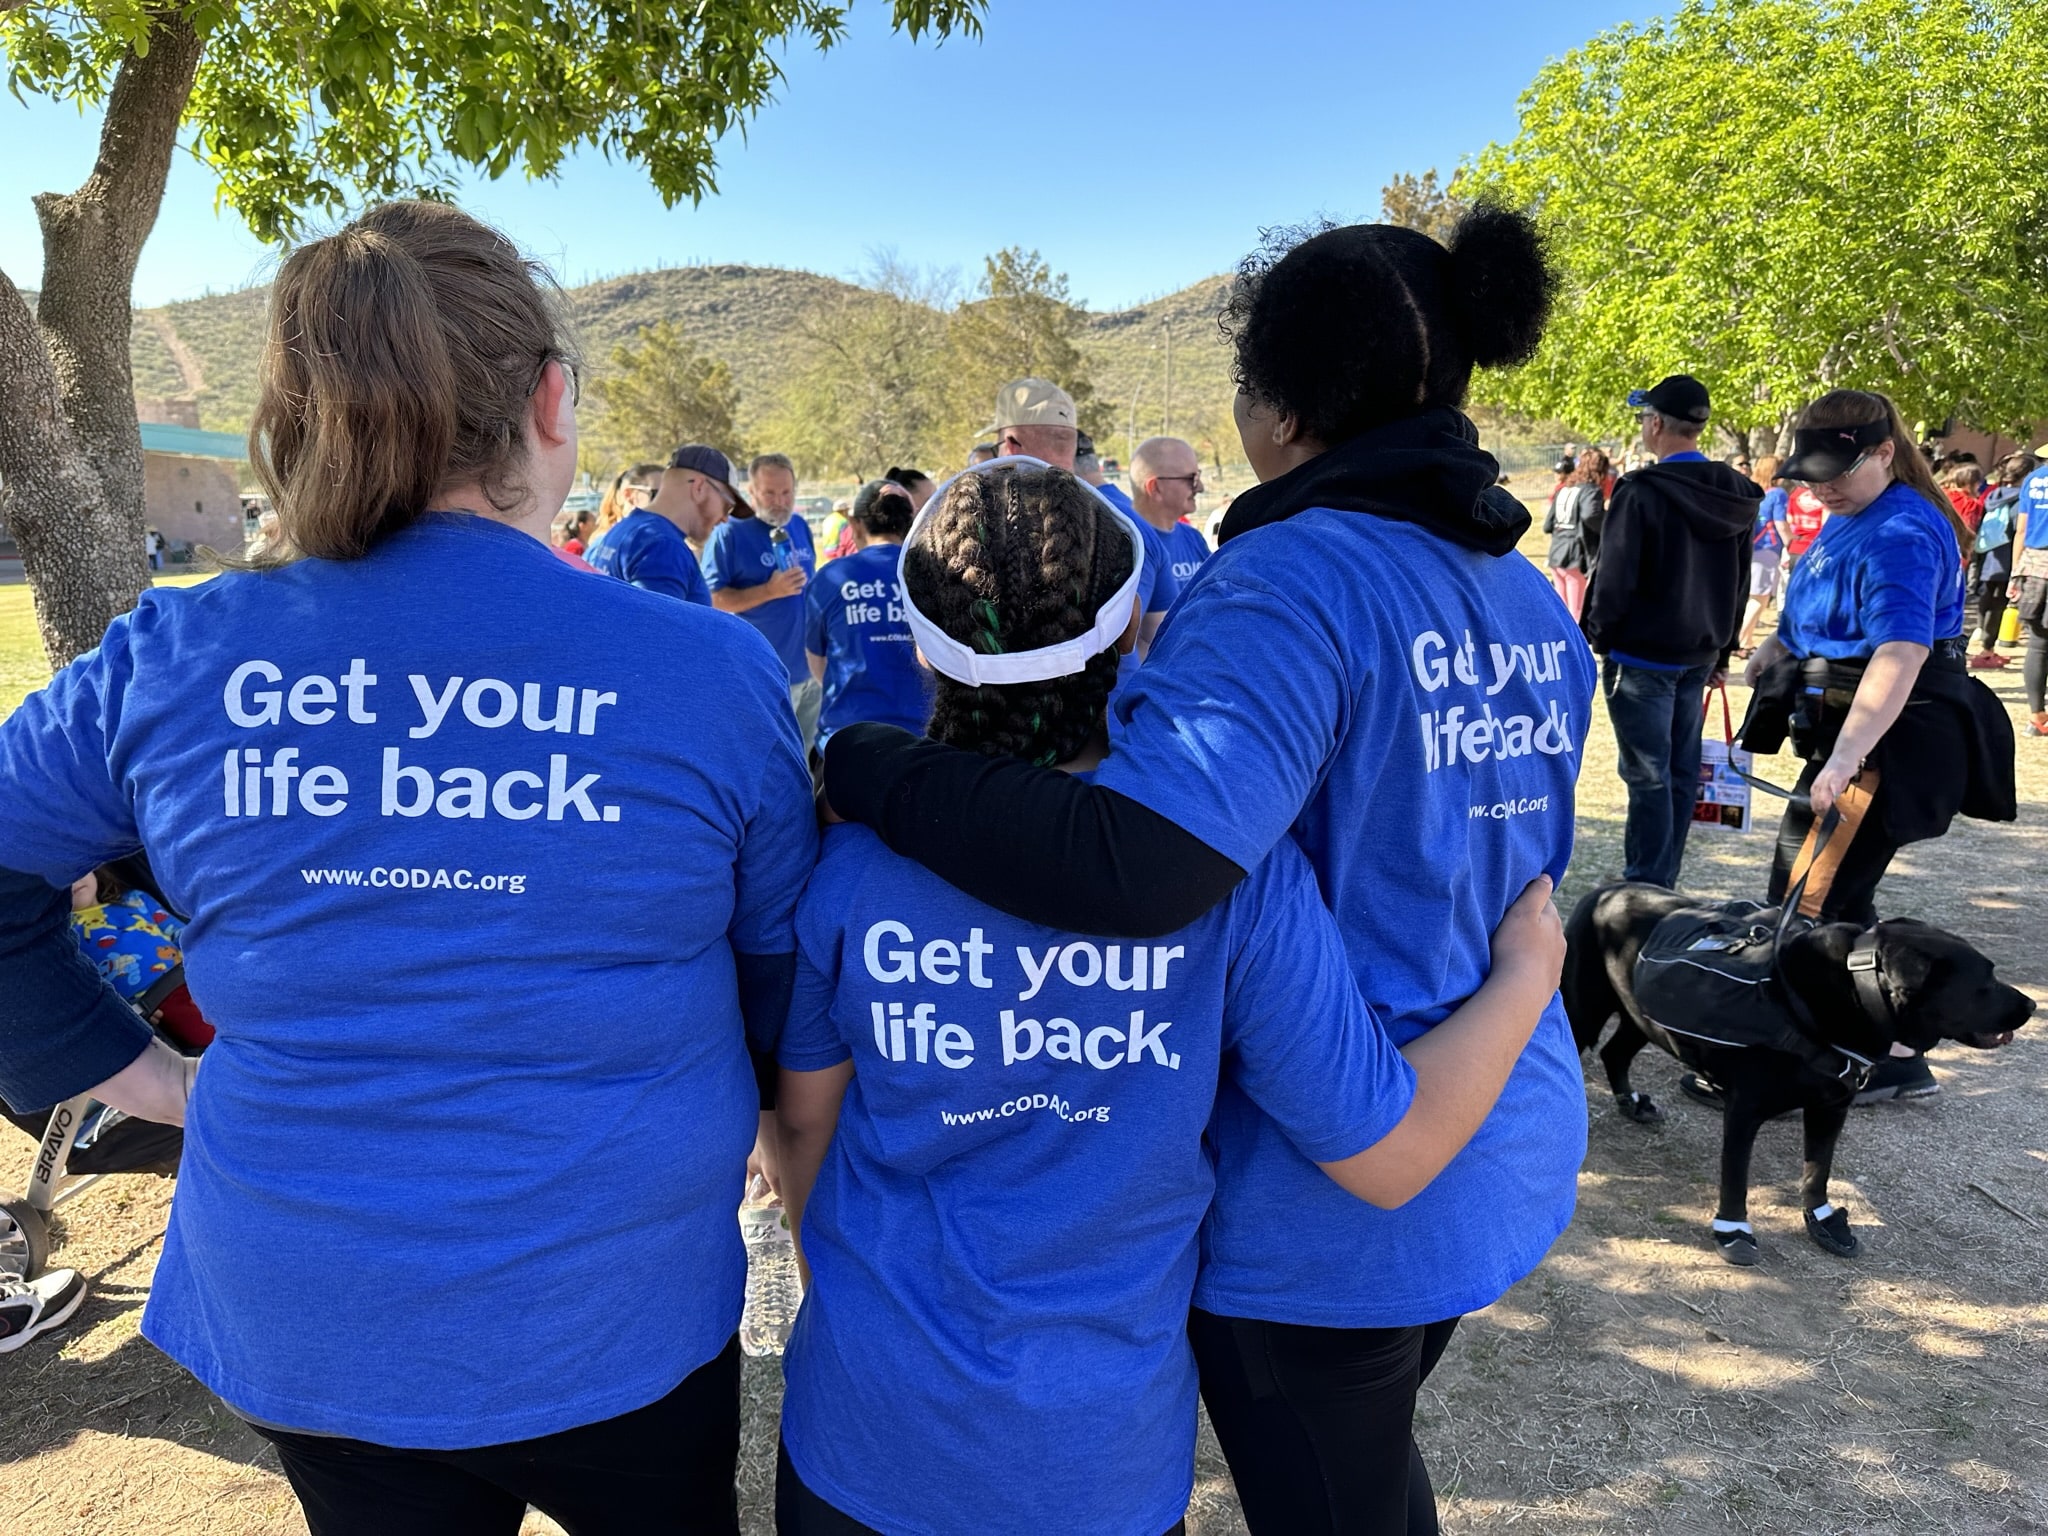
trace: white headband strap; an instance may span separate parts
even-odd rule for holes
[[[929,525],[954,483],[963,476],[1008,467],[1045,469],[1053,467],[1036,458],[1014,454],[971,467],[943,482],[917,515],[903,543],[898,575],[909,626],[924,657],[937,672],[971,687],[1051,680],[1080,673],[1094,656],[1115,645],[1127,629],[1144,564],[1144,540],[1133,522],[1094,486],[1076,476],[1076,481],[1108,512],[1130,540],[1133,554],[1132,573],[1097,611],[1090,629],[1077,637],[1031,650],[989,655],[978,652],[947,633],[917,606],[906,571],[909,552],[929,530]]]

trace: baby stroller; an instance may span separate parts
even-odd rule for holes
[[[55,1207],[83,1193],[106,1174],[137,1172],[175,1173],[182,1150],[181,1129],[137,1119],[81,1093],[48,1111],[20,1115],[0,1103],[0,1115],[40,1142],[24,1197],[0,1188],[0,1274],[31,1278],[47,1266],[50,1217]],[[161,976],[131,1004],[161,1037],[185,1054],[198,1054],[211,1034],[190,1004],[181,965]],[[116,865],[125,884],[163,902],[142,854]]]

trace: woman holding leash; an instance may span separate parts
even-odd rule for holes
[[[1782,476],[1809,486],[1829,518],[1790,576],[1777,632],[1750,658],[1744,678],[1755,691],[1743,743],[1753,751],[1775,752],[1788,733],[1805,766],[1781,823],[1768,892],[1774,903],[1813,865],[1801,906],[1824,921],[1876,922],[1876,888],[1900,845],[1942,835],[1954,814],[2009,821],[2016,815],[2011,725],[1994,695],[1967,674],[1960,536],[1966,530],[1887,396],[1842,389],[1823,396],[1801,414]],[[1923,1096],[1938,1091],[1923,1058],[1880,1067],[1864,1099]],[[1824,851],[1816,848],[1815,822],[1839,803],[1843,814]]]
[[[142,1331],[272,1441],[316,1536],[513,1536],[530,1502],[578,1532],[736,1532],[738,1349],[745,1257],[733,1212],[794,970],[793,910],[816,849],[809,785],[781,663],[758,634],[713,612],[567,569],[545,541],[576,469],[576,380],[540,277],[503,236],[444,204],[392,202],[286,257],[275,282],[250,456],[277,508],[283,543],[248,568],[185,591],[156,590],[0,726],[0,865],[56,883],[145,845],[168,896],[185,913],[189,984],[219,1032],[198,1070],[56,980],[62,1051],[0,1008],[0,1092],[24,1108],[83,1092],[186,1128],[183,1165]],[[617,1129],[658,1125],[622,1178]],[[10,984],[46,951],[33,922]]]
[[[1350,226],[1279,239],[1244,263],[1225,317],[1235,340],[1238,430],[1261,485],[1233,502],[1217,553],[1195,574],[1115,716],[1113,752],[1092,784],[1014,759],[999,762],[867,724],[835,735],[826,763],[831,802],[901,852],[998,909],[1061,929],[1132,937],[1168,934],[1200,918],[1285,839],[1303,851],[1338,922],[1353,980],[1399,1045],[1422,1038],[1476,990],[1488,972],[1487,934],[1533,876],[1561,873],[1572,844],[1572,798],[1594,682],[1590,654],[1545,577],[1514,551],[1530,520],[1460,410],[1473,368],[1526,358],[1538,342],[1553,283],[1532,225],[1491,208],[1468,214],[1449,245],[1392,225]],[[1410,1431],[1416,1391],[1464,1312],[1491,1302],[1533,1267],[1570,1218],[1585,1135],[1583,1078],[1556,1000],[1468,1148],[1400,1211],[1367,1208],[1335,1187],[1256,1104],[1226,1084],[1210,1129],[1219,1165],[1190,1328],[1206,1400],[1255,1534],[1434,1531],[1434,1500]]]

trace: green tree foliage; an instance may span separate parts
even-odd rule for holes
[[[1054,273],[1038,252],[1011,247],[986,258],[984,275],[975,298],[961,305],[949,316],[942,354],[937,361],[940,396],[934,411],[935,435],[926,452],[934,461],[957,460],[990,419],[997,389],[1008,380],[1026,376],[1043,377],[1061,386],[1074,398],[1082,430],[1103,437],[1109,424],[1099,419],[1090,365],[1081,344],[1088,327],[1088,314],[1070,298],[1066,275]]]
[[[590,391],[596,410],[588,438],[609,461],[620,464],[665,457],[676,445],[693,442],[710,444],[735,457],[739,456],[736,427],[739,399],[729,364],[694,350],[675,323],[663,321],[641,329],[633,340],[614,347],[606,370],[592,381]]]
[[[1432,168],[1419,177],[1406,173],[1397,174],[1382,190],[1381,222],[1407,227],[1447,244],[1467,205],[1450,195],[1448,188],[1440,187],[1437,170]]]
[[[715,145],[771,100],[789,44],[829,47],[844,34],[846,6],[822,0],[322,0],[0,0],[0,42],[9,88],[105,111],[99,162],[82,188],[36,198],[45,252],[42,300],[34,313],[4,272],[0,279],[0,486],[0,514],[22,547],[47,653],[59,663],[87,648],[144,587],[142,453],[133,409],[129,298],[135,266],[161,203],[171,156],[182,138],[219,176],[222,198],[267,239],[289,238],[309,213],[338,215],[358,203],[401,195],[447,195],[458,170],[550,177],[578,147],[641,165],[668,204],[715,190]],[[888,0],[895,28],[915,36],[978,35],[986,0]]]
[[[2006,429],[2048,413],[2048,25],[2034,0],[1689,0],[1668,20],[1607,31],[1543,69],[1521,100],[1520,133],[1468,164],[1453,188],[1462,199],[1490,195],[1537,211],[1565,276],[1564,298],[1534,363],[1481,384],[1487,399],[1529,416],[1557,416],[1597,429],[1620,423],[1627,389],[1681,368],[1709,382],[1720,419],[1733,429],[1776,428],[1824,388],[1859,385],[1892,393],[1909,419],[1959,416]]]
[[[768,103],[783,74],[775,49],[792,41],[828,48],[844,35],[846,6],[810,0],[705,0],[673,5],[630,0],[266,0],[260,5],[139,0],[13,0],[0,20],[11,88],[95,106],[105,100],[123,60],[148,44],[157,21],[176,12],[205,46],[186,112],[200,154],[220,176],[223,196],[265,239],[288,237],[308,210],[338,215],[355,202],[446,190],[457,164],[496,177],[517,166],[534,177],[551,176],[574,148],[589,147],[644,166],[656,191],[671,205],[715,190],[714,145]],[[983,0],[891,0],[895,25],[913,35],[978,34]]]

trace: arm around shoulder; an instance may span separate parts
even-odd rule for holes
[[[1547,875],[1528,885],[1494,932],[1492,968],[1484,985],[1454,1013],[1401,1051],[1416,1074],[1415,1097],[1401,1121],[1374,1145],[1350,1157],[1318,1165],[1346,1191],[1380,1208],[1395,1209],[1428,1185],[1468,1143],[1492,1109],[1556,991],[1564,960],[1564,938]]]

